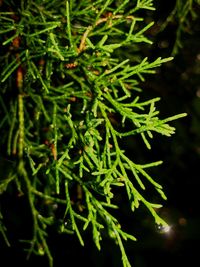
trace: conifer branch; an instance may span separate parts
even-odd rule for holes
[[[131,266],[126,254],[124,240],[137,240],[133,235],[124,231],[119,219],[113,215],[113,210],[122,208],[115,203],[116,196],[112,188],[118,187],[120,192],[127,194],[127,205],[133,211],[143,204],[153,217],[156,224],[166,226],[167,222],[158,215],[156,210],[163,206],[158,203],[152,203],[151,197],[146,196],[146,187],[151,186],[162,199],[167,200],[160,181],[149,174],[148,169],[160,165],[161,161],[142,164],[134,162],[132,157],[121,146],[121,141],[128,136],[140,135],[149,150],[151,146],[151,141],[154,133],[169,136],[175,133],[175,128],[167,123],[185,116],[185,113],[172,116],[161,120],[156,106],[157,98],[141,101],[138,95],[141,90],[142,82],[151,74],[155,74],[156,69],[173,58],[157,58],[151,62],[146,58],[134,54],[132,48],[136,47],[140,52],[140,43],[153,43],[145,34],[154,23],[146,23],[141,15],[140,10],[154,10],[152,0],[123,1],[101,0],[92,1],[86,0],[75,5],[73,1],[23,1],[18,8],[16,3],[6,1],[2,3],[4,11],[0,13],[0,62],[2,70],[0,76],[1,87],[0,106],[2,107],[0,129],[7,129],[0,143],[3,157],[7,160],[13,159],[15,163],[9,170],[9,174],[0,180],[0,194],[6,194],[9,187],[27,198],[32,216],[32,239],[24,242],[28,244],[28,258],[32,253],[48,256],[49,266],[53,266],[53,259],[49,246],[47,236],[50,228],[59,225],[58,232],[65,234],[75,234],[81,245],[85,245],[83,231],[92,231],[93,240],[98,250],[101,250],[101,242],[105,235],[110,238],[118,245],[121,252],[123,267]],[[0,210],[0,230],[7,244],[9,244],[5,234],[5,227],[1,224],[4,214]],[[64,211],[60,219],[55,210],[61,206]]]

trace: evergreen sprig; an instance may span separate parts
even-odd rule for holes
[[[20,6],[13,1],[6,1],[2,3],[0,15],[0,29],[1,50],[0,55],[1,73],[0,77],[1,83],[0,103],[1,107],[1,153],[4,160],[14,162],[8,173],[1,176],[0,190],[3,195],[12,187],[21,194],[28,197],[33,220],[33,239],[27,242],[29,255],[33,252],[41,255],[46,254],[49,260],[49,265],[53,267],[53,260],[47,241],[48,227],[59,221],[60,225],[59,231],[63,233],[75,233],[81,245],[85,244],[81,233],[91,225],[94,242],[100,250],[102,237],[105,232],[120,246],[123,266],[130,266],[122,240],[137,240],[134,236],[122,230],[119,220],[112,215],[112,209],[120,208],[115,203],[114,186],[126,191],[132,211],[143,204],[155,219],[155,224],[168,225],[155,211],[163,205],[153,203],[144,196],[145,186],[153,186],[163,199],[166,199],[162,186],[148,174],[146,169],[160,165],[161,161],[145,164],[135,163],[121,147],[122,139],[128,136],[140,135],[148,149],[151,149],[150,140],[155,132],[170,137],[176,130],[167,123],[186,115],[180,114],[164,119],[158,118],[159,112],[156,108],[157,98],[142,102],[138,96],[140,81],[144,81],[146,74],[155,74],[155,69],[172,58],[158,58],[151,62],[146,58],[140,59],[139,43],[152,43],[146,36],[146,32],[154,23],[146,24],[139,10],[154,10],[153,1],[115,1],[111,0],[57,1],[20,1]],[[64,213],[58,218],[54,207],[63,206]],[[5,227],[1,225],[0,229],[8,243],[5,233]],[[3,221],[3,212],[0,219]]]

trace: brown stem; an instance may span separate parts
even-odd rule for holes
[[[109,21],[109,27],[113,26],[112,25],[112,20],[115,19],[119,19],[123,17],[122,15],[113,15],[115,16],[110,16],[101,18],[98,20],[96,22],[94,26],[88,26],[81,39],[81,41],[78,49],[78,53],[80,53],[85,50],[85,45],[86,39],[90,32],[97,26],[102,23]],[[127,16],[124,18],[133,20],[134,18],[134,16]]]

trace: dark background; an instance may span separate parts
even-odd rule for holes
[[[195,20],[191,19],[189,28],[185,29],[182,35],[182,47],[172,62],[166,64],[157,70],[157,75],[148,78],[141,86],[143,90],[140,98],[162,97],[157,107],[160,111],[160,117],[166,117],[187,111],[187,117],[171,123],[176,129],[176,134],[170,138],[156,136],[153,140],[151,151],[147,151],[142,142],[128,139],[125,145],[130,155],[137,150],[138,160],[149,162],[156,160],[164,160],[163,164],[152,171],[154,176],[161,180],[168,198],[160,212],[162,217],[168,221],[171,226],[170,233],[160,233],[152,221],[151,216],[146,215],[146,210],[142,208],[132,214],[126,208],[122,198],[120,220],[128,232],[132,233],[137,237],[138,242],[125,242],[126,251],[131,263],[134,267],[181,266],[197,266],[199,261],[200,225],[199,193],[200,185],[199,173],[200,155],[200,126],[199,122],[200,116],[200,16]],[[86,243],[84,248],[80,247],[79,242],[76,237],[58,235],[52,230],[49,236],[49,240],[55,260],[55,267],[73,266],[74,267],[81,266],[96,267],[105,266],[122,267],[121,254],[112,240],[106,239],[102,242],[102,249],[99,253],[96,249],[89,233],[85,233],[84,239]],[[8,212],[6,219],[9,228],[13,228],[9,236],[13,247],[8,249],[0,236],[0,248],[1,266],[10,266],[14,261],[21,266],[47,266],[46,259],[40,256],[31,256],[30,261],[25,261],[25,253],[22,249],[24,244],[19,243],[18,239],[27,236],[26,227],[20,224],[20,216],[25,217],[28,225],[31,219],[26,202],[14,196],[13,197],[14,202],[6,196],[4,200]],[[175,35],[178,25],[176,20],[170,23],[163,32],[158,33],[158,24],[165,20],[173,7],[175,1],[157,1],[157,9],[154,15],[155,25],[149,33],[154,43],[150,49],[144,48],[144,54],[151,58],[170,56],[175,40]],[[199,15],[200,7],[196,6],[195,11]],[[16,217],[13,224],[11,217]]]

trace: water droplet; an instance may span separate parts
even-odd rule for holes
[[[166,234],[170,232],[171,230],[171,226],[167,225],[156,224],[156,231],[161,234]]]

